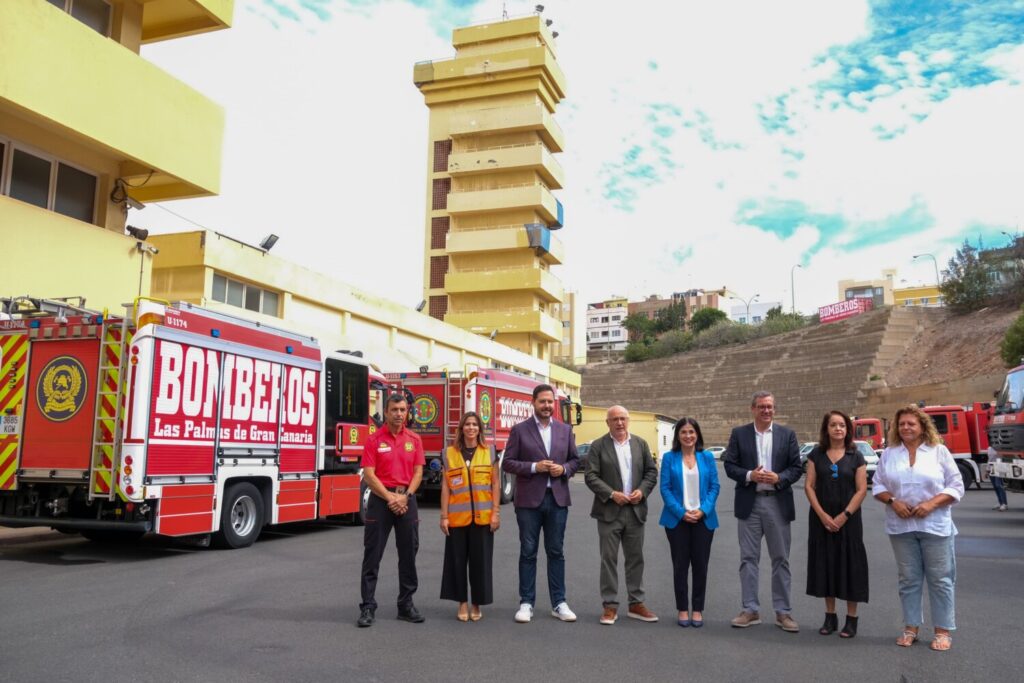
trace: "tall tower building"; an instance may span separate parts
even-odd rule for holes
[[[129,205],[217,194],[219,190],[224,117],[222,108],[139,55],[141,45],[229,27],[234,0],[0,0],[0,242],[5,259],[0,274],[2,295],[83,296],[90,308],[117,308],[137,294],[148,294],[153,250],[142,230],[125,235]]]
[[[552,116],[565,91],[565,78],[556,61],[553,36],[540,15],[526,17],[457,29],[453,33],[454,59],[416,63],[413,77],[429,108],[428,175],[425,230],[424,296],[431,316],[479,334],[494,336],[502,343],[542,359],[550,359],[549,344],[562,341],[562,325],[555,307],[563,298],[563,287],[550,269],[564,260],[564,248],[552,232],[563,226],[563,206],[552,192],[564,186],[564,172],[552,154],[563,151],[564,135]]]

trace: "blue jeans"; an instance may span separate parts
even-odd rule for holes
[[[536,508],[516,507],[516,515],[520,533],[519,584],[520,601],[534,606],[536,601],[536,567],[540,533],[543,529],[544,537],[544,546],[547,558],[548,584],[552,608],[565,601],[565,564],[563,550],[564,533],[569,509],[558,505],[549,489],[540,506]]]
[[[1007,498],[1004,486],[1001,477],[991,476],[990,480],[997,497],[998,503],[1001,505],[1007,505]]]
[[[956,573],[954,536],[941,536],[920,532],[909,532],[889,536],[898,567],[899,589],[905,625],[920,627],[924,622],[922,598],[924,583],[927,583],[933,626],[955,631],[954,596]]]

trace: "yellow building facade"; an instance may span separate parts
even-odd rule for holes
[[[541,360],[550,360],[550,343],[562,343],[562,323],[555,307],[564,299],[563,287],[550,269],[564,260],[564,248],[553,232],[564,224],[563,205],[552,193],[564,185],[564,172],[553,155],[564,149],[564,135],[552,116],[565,93],[565,79],[556,61],[553,36],[539,15],[456,29],[453,33],[454,59],[416,63],[413,77],[429,109],[425,238],[424,297],[429,315],[479,335],[488,336]]]
[[[324,349],[362,351],[366,359],[384,371],[407,372],[426,366],[431,371],[470,371],[477,367],[492,367],[516,371],[550,383],[577,398],[580,392],[580,375],[497,342],[446,323],[343,282],[275,256],[263,250],[210,230],[152,236],[150,240],[159,250],[153,261],[152,296],[173,301],[185,301],[266,324],[316,337]]]
[[[124,235],[129,204],[212,195],[219,191],[224,116],[221,107],[139,56],[141,44],[229,27],[234,0],[3,0],[0,4],[0,240],[5,258],[0,275],[0,293],[44,297],[83,296],[89,308],[114,308],[149,289],[152,250],[135,237]]]
[[[944,299],[937,285],[920,286],[899,288],[893,289],[894,306],[916,306],[935,307],[944,305]]]

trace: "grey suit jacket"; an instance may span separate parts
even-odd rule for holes
[[[641,502],[635,505],[620,506],[612,500],[612,492],[624,490],[613,438],[609,433],[593,442],[587,456],[585,483],[595,494],[591,513],[592,517],[607,522],[613,522],[625,507],[631,510],[642,524],[647,519],[647,499],[657,482],[657,468],[647,442],[638,436],[630,435],[633,489],[639,489],[643,495]]]

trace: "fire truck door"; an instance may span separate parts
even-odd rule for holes
[[[38,341],[33,343],[28,379],[20,466],[24,470],[40,469],[53,470],[89,470],[96,395],[95,381],[99,359],[99,341],[95,339],[76,339],[72,340]]]

